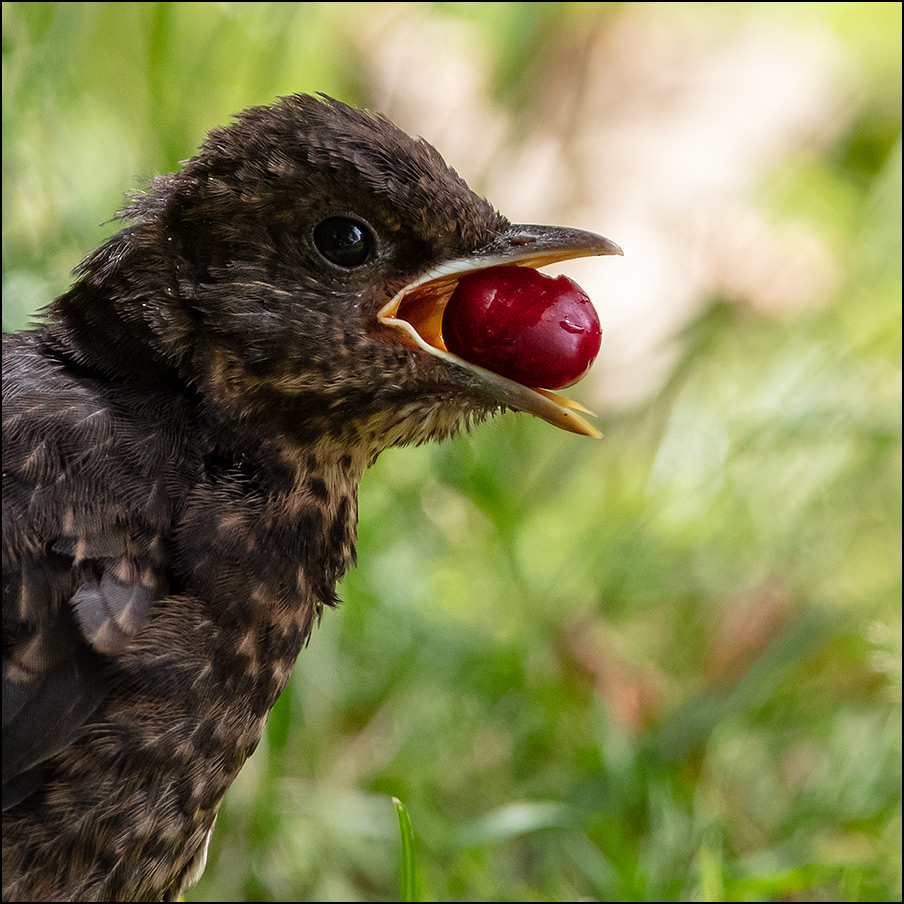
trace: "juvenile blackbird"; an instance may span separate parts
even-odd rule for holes
[[[593,433],[568,402],[475,367],[446,352],[431,325],[463,272],[503,263],[537,266],[578,256],[621,253],[610,240],[572,229],[513,225],[468,187],[429,144],[406,135],[385,119],[326,98],[295,96],[243,112],[231,126],[215,130],[179,173],[158,177],[121,215],[128,224],[81,263],[73,287],[47,308],[39,328],[3,338],[3,899],[21,901],[174,900],[199,877],[221,799],[249,755],[315,621],[336,602],[335,583],[355,561],[358,481],[381,449],[441,438],[502,408],[525,410],[573,432]]]

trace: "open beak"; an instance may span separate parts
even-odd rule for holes
[[[622,250],[614,242],[596,234],[571,228],[527,225],[513,225],[492,242],[476,253],[467,257],[446,262],[423,274],[396,294],[378,313],[377,318],[382,325],[402,332],[411,345],[455,365],[456,380],[461,386],[475,391],[502,405],[533,414],[560,428],[579,434],[598,438],[602,435],[577,412],[586,410],[576,403],[552,391],[529,387],[471,363],[448,351],[442,337],[443,311],[460,278],[470,272],[502,265],[538,268],[561,261],[596,255],[622,255]]]

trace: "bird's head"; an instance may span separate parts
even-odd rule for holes
[[[118,301],[118,354],[107,355],[107,367],[131,368],[143,353],[197,386],[220,415],[253,424],[262,410],[283,436],[306,438],[323,434],[380,447],[447,436],[461,425],[505,406],[529,412],[576,433],[596,434],[566,399],[523,385],[461,359],[447,350],[439,330],[443,308],[462,274],[505,263],[536,267],[575,257],[621,253],[610,240],[578,230],[512,224],[464,183],[427,142],[413,139],[385,119],[329,99],[295,96],[243,112],[232,125],[212,131],[200,150],[178,173],[156,179],[125,213],[136,221],[83,263],[80,282],[90,288],[114,277],[128,284]],[[83,305],[79,318],[95,316]]]

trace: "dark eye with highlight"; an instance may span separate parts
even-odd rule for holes
[[[372,255],[375,244],[374,236],[368,227],[362,223],[346,217],[335,216],[318,223],[313,232],[314,243],[320,253],[331,263],[344,268],[355,268],[367,262]]]

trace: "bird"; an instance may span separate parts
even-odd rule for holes
[[[384,117],[328,97],[297,94],[246,110],[209,134],[194,158],[128,197],[118,231],[78,265],[71,287],[42,311],[34,327],[3,336],[3,901],[174,901],[199,878],[222,797],[255,747],[299,653],[324,611],[337,605],[336,583],[356,562],[357,488],[363,474],[385,448],[445,439],[502,410],[521,410],[577,434],[596,434],[575,404],[558,395],[519,384],[449,353],[436,333],[436,318],[462,274],[498,265],[540,266],[581,256],[621,254],[617,244],[601,236],[572,228],[513,224],[466,184],[427,141],[406,134]]]

